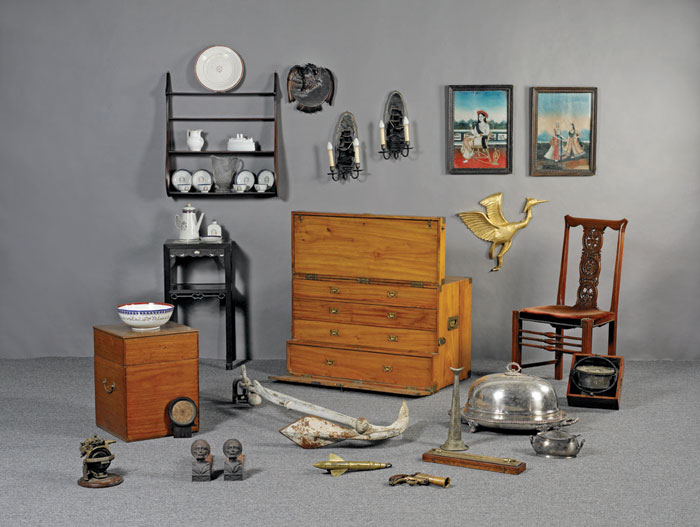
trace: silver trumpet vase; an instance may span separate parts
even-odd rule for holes
[[[452,406],[450,414],[450,426],[447,441],[441,447],[442,450],[449,451],[463,451],[469,448],[462,440],[460,414],[459,375],[463,368],[450,368],[454,375],[453,391]]]

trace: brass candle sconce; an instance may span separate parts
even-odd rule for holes
[[[407,115],[407,111],[405,102],[401,93],[397,91],[392,91],[388,97],[385,106],[383,118],[379,124],[381,150],[379,152],[385,160],[392,158],[397,159],[408,156],[411,149],[410,142],[410,124]]]
[[[356,122],[353,113],[345,111],[340,117],[335,130],[334,138],[334,142],[327,145],[329,160],[330,173],[328,173],[334,181],[345,180],[349,178],[358,179],[359,175],[361,171],[358,134]]]

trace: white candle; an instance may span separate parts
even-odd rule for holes
[[[356,137],[353,142],[354,150],[354,158],[355,164],[359,166],[360,162],[359,144],[359,139]]]
[[[333,146],[329,141],[327,145],[327,146],[329,161],[329,165],[331,170],[333,170],[335,166],[333,150]]]
[[[385,148],[386,144],[385,125],[382,119],[379,123],[380,141],[381,148]]]
[[[404,117],[403,119],[404,135],[404,139],[407,144],[410,143],[409,121],[407,117]]]

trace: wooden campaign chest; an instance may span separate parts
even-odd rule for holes
[[[172,426],[168,414],[168,405],[175,398],[184,396],[192,399],[199,408],[198,347],[198,330],[169,321],[157,331],[135,332],[125,325],[94,326],[94,373],[96,422],[98,426],[125,441],[132,441],[166,436],[172,434]],[[199,416],[191,429],[198,430]]]
[[[445,277],[445,219],[440,217],[422,217],[292,212],[292,339],[287,342],[287,375],[274,378],[285,381],[415,395],[431,394],[454,381],[450,367],[464,367],[461,378],[469,377],[471,365],[471,279]]]

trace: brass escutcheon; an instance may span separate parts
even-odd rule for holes
[[[383,368],[384,371],[387,372],[392,372],[393,368],[394,367],[390,366],[384,365]]]
[[[338,314],[338,309],[333,307],[330,307],[329,310],[330,314]]]
[[[103,377],[103,381],[102,381],[104,389],[105,389],[106,393],[110,394],[114,391],[116,386],[114,381],[112,382],[110,387],[108,389],[107,383],[107,379]]]
[[[388,290],[390,291],[387,291],[387,296],[390,298],[396,298],[398,295],[397,291],[392,290]]]
[[[393,342],[398,342],[398,336],[394,335],[389,335],[388,337],[388,341]]]
[[[331,329],[330,331],[330,335],[333,336],[338,336],[339,334],[339,330],[335,329]]]
[[[325,359],[325,361],[326,365],[331,366],[333,366],[335,362],[335,360],[329,359]]]
[[[397,319],[397,313],[395,312],[387,312],[386,317],[389,319]]]
[[[330,289],[330,293],[335,294],[339,294],[339,289],[336,287],[331,286]]]

